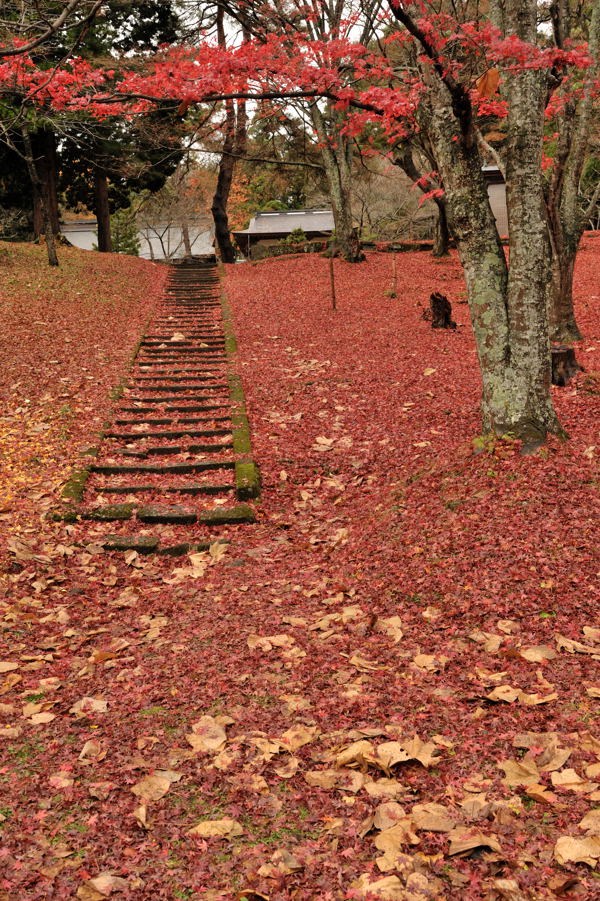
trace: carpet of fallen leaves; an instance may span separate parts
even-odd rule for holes
[[[116,388],[125,373],[138,339],[162,294],[167,268],[128,257],[83,253],[73,248],[60,248],[60,269],[49,269],[43,246],[0,243],[0,461],[0,525],[0,554],[10,531],[37,530],[36,513],[45,512],[56,500],[57,489],[67,478],[81,450],[94,446],[111,408],[110,390]]]
[[[264,487],[257,525],[230,530],[231,544],[179,559],[103,554],[94,542],[95,527],[35,521],[12,536],[2,616],[4,650],[0,656],[2,899],[166,899],[302,901],[356,899],[528,901],[532,899],[600,899],[600,633],[598,611],[600,340],[598,282],[600,236],[585,238],[577,273],[578,318],[586,336],[577,353],[586,370],[554,398],[570,437],[526,458],[512,442],[477,443],[479,381],[460,268],[455,258],[437,262],[424,252],[398,256],[398,297],[390,297],[391,257],[374,253],[359,267],[335,261],[338,311],[330,310],[328,262],[316,256],[227,267],[226,284],[240,346],[239,360]],[[421,316],[432,289],[452,299],[457,331],[435,332]],[[104,372],[89,338],[89,376]],[[4,353],[3,379],[17,382]]]

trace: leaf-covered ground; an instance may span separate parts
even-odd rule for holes
[[[239,359],[264,487],[257,525],[231,530],[231,545],[183,560],[102,554],[93,540],[99,527],[52,524],[35,516],[35,497],[20,492],[31,520],[4,518],[9,543],[0,663],[3,845],[0,897],[67,899],[324,899],[539,899],[600,897],[600,673],[598,514],[600,374],[597,279],[600,237],[585,240],[577,273],[578,316],[586,338],[578,352],[586,370],[567,389],[556,389],[556,404],[571,437],[526,458],[509,442],[476,446],[479,383],[459,264],[418,253],[398,257],[398,298],[390,298],[391,258],[376,253],[359,267],[336,262],[338,312],[330,311],[328,263],[319,256],[227,267],[226,289],[235,314]],[[61,386],[49,371],[32,383],[18,359],[4,351],[2,377],[8,385],[24,379],[32,405]],[[421,314],[432,289],[449,295],[460,328],[450,334],[432,330]],[[119,260],[131,298],[131,324],[155,275],[140,263]],[[138,333],[128,325],[108,345],[126,361]],[[104,370],[89,336],[88,373],[98,381]],[[62,338],[81,328],[72,300]],[[59,480],[64,462],[52,460],[47,471]]]

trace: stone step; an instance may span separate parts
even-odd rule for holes
[[[77,512],[81,519],[99,522],[116,522],[130,520],[135,516],[138,521],[149,524],[162,524],[181,525],[199,523],[213,526],[238,524],[256,521],[255,511],[247,504],[240,504],[230,507],[221,507],[205,510],[179,505],[157,504],[137,505],[130,503],[105,505],[94,508],[85,508]]]
[[[219,437],[231,434],[232,429],[195,430],[191,429],[180,429],[176,431],[148,431],[124,433],[110,432],[105,433],[105,438],[126,441],[134,441],[146,439],[169,439],[187,437]]]
[[[146,457],[151,455],[160,456],[176,456],[183,453],[198,454],[206,454],[219,453],[233,448],[233,442],[225,442],[227,443],[213,444],[170,445],[151,447],[143,449],[138,449],[123,447],[107,448],[106,451],[107,456]]]
[[[168,475],[175,474],[188,474],[210,470],[227,469],[235,469],[235,461],[202,461],[204,462],[168,464],[164,465],[140,464],[92,464],[90,468],[91,472],[108,475],[112,475],[136,473],[156,473]]]
[[[232,484],[195,484],[190,485],[176,485],[160,486],[160,493],[173,494],[178,494],[194,496],[227,494],[233,492],[236,487]],[[97,486],[96,490],[100,495],[109,494],[127,495],[131,494],[154,493],[158,490],[156,485],[149,484],[147,485],[111,485]]]

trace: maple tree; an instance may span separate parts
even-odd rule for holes
[[[96,115],[114,114],[127,99],[130,115],[145,110],[153,100],[169,97],[188,103],[232,102],[242,97],[285,97],[315,103],[320,96],[336,110],[348,111],[348,128],[358,133],[369,123],[377,123],[392,141],[417,126],[426,130],[438,167],[441,187],[432,193],[444,193],[449,223],[464,266],[483,382],[482,414],[485,431],[516,434],[532,446],[560,428],[550,397],[549,329],[546,303],[552,269],[545,209],[542,158],[546,108],[565,72],[590,69],[586,46],[554,44],[539,28],[540,5],[536,0],[485,7],[463,5],[459,14],[420,0],[389,6],[387,40],[411,47],[415,65],[395,69],[386,57],[355,42],[349,33],[323,40],[291,25],[283,34],[270,33],[231,49],[209,43],[193,48],[175,48],[150,63],[147,72],[122,73],[113,91],[102,91],[103,74],[75,61],[48,85],[39,86],[39,75],[25,64],[0,70],[3,81],[17,78],[24,89],[36,89],[39,101],[92,107]],[[505,117],[505,159],[510,235],[510,265],[501,246],[481,170],[483,159],[477,124],[478,114],[487,114],[495,102],[476,91],[476,80],[492,67],[499,71]],[[555,21],[565,24],[566,6],[556,6]],[[593,10],[597,1],[584,6]]]

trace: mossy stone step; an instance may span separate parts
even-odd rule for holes
[[[246,523],[254,523],[256,520],[256,515],[254,509],[250,506],[246,504],[240,504],[229,508],[221,507],[206,511],[201,511],[198,516],[198,521],[203,524],[216,526],[219,525],[230,525]]]
[[[180,428],[176,431],[153,431],[122,433],[112,432],[106,433],[105,438],[127,441],[133,441],[147,439],[163,439],[189,437],[218,437],[231,434],[231,429],[200,430],[196,429],[189,429],[185,430]]]
[[[91,467],[91,471],[101,474],[112,475],[140,473],[169,474],[186,474],[211,470],[235,468],[235,462],[231,461],[203,461],[205,462],[191,463],[169,464],[163,466],[147,464],[140,464],[134,465],[120,464],[109,465],[95,464]]]
[[[191,496],[227,494],[234,491],[234,484],[207,484],[205,485],[182,485],[160,486],[160,492],[170,494],[186,494]],[[157,491],[157,486],[150,484],[146,485],[122,486],[124,485],[104,486],[98,489],[99,493],[103,494],[118,494],[123,495],[134,494],[151,493]]]
[[[197,522],[198,518],[198,514],[196,510],[187,507],[176,505],[148,504],[137,508],[137,519],[142,522],[152,524],[191,524]]]
[[[107,535],[103,540],[102,545],[105,550],[116,551],[135,551],[141,554],[149,554],[157,551],[159,547],[160,539],[154,536],[138,535]]]
[[[112,448],[109,451],[111,455],[118,455],[130,457],[146,457],[150,455],[163,456],[171,456],[183,453],[200,454],[209,453],[218,453],[226,450],[230,450],[234,447],[232,441],[219,444],[199,444],[151,447],[137,450],[133,448],[120,447]]]

